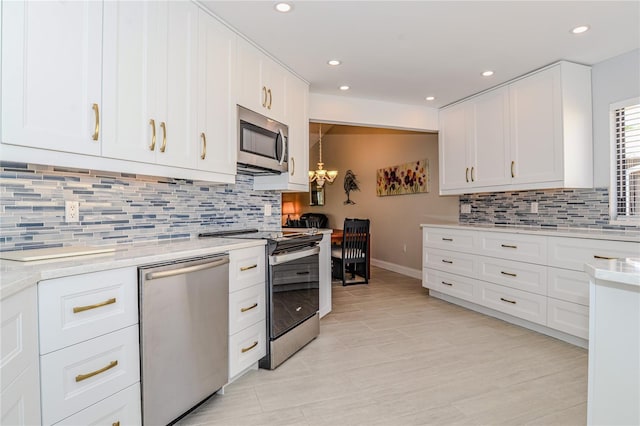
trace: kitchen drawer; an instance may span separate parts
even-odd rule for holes
[[[231,336],[229,340],[229,378],[232,378],[251,366],[266,355],[266,346],[267,342],[266,335],[266,320],[262,321]]]
[[[131,267],[71,276],[38,282],[39,325],[40,329],[40,353],[44,354],[138,323],[138,301],[137,268]]]
[[[547,261],[547,237],[543,236],[520,234],[511,234],[503,232],[480,232],[480,252],[482,255],[523,262],[545,265]]]
[[[634,242],[613,241],[607,240],[586,239],[559,237],[549,237],[549,265],[552,266],[580,271],[584,271],[585,263],[589,263],[598,258],[615,258],[640,257],[640,243]]]
[[[41,356],[41,380],[42,418],[44,424],[53,424],[139,381],[139,351],[138,326],[135,325]],[[92,376],[81,378],[92,373],[98,373]]]
[[[426,268],[423,271],[423,287],[465,300],[475,302],[476,288],[476,280],[471,278],[460,276]]]
[[[539,324],[546,325],[547,319],[547,297],[495,284],[488,283],[483,281],[478,281],[478,296],[477,303],[492,309]]]
[[[140,384],[137,383],[67,418],[56,424],[62,426],[93,425],[120,425],[124,426],[141,424],[141,405]]]
[[[265,302],[266,294],[266,287],[264,283],[230,293],[229,298],[229,335],[234,334],[260,321],[265,321],[266,317],[266,306]]]
[[[473,277],[476,272],[476,263],[477,256],[472,254],[463,253],[452,251],[429,248],[424,248],[424,267],[457,274]]]
[[[548,267],[548,296],[553,298],[588,306],[589,304],[589,277],[586,272],[563,269],[560,268]]]
[[[32,365],[37,371],[38,359],[37,296],[35,285],[7,298],[2,301],[0,339],[0,370],[2,392],[11,383],[27,368]]]
[[[547,307],[548,315],[547,322],[547,326],[584,339],[589,339],[589,307],[552,298],[548,298]]]
[[[479,266],[478,271],[478,278],[490,282],[542,295],[546,295],[547,291],[547,267],[542,265],[519,262],[487,257],[479,256],[478,261]]]
[[[264,283],[266,279],[266,271],[265,267],[266,259],[265,245],[255,247],[230,251],[229,257],[230,261],[229,268],[230,274],[229,291],[231,292],[252,286],[256,284]]]
[[[423,246],[426,247],[467,252],[473,252],[477,249],[478,233],[473,230],[463,230],[440,228],[435,228],[425,227],[423,230]]]

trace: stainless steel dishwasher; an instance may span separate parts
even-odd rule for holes
[[[228,379],[228,303],[229,259],[227,254],[144,266],[139,268],[140,345],[143,424],[150,426],[166,425],[177,419],[225,385]]]

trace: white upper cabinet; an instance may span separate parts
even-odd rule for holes
[[[288,172],[280,175],[262,176],[256,176],[254,180],[254,189],[265,190],[277,190],[299,192],[308,192],[309,188],[309,129],[308,106],[308,84],[292,75],[288,75],[286,81],[286,117],[285,121],[288,125],[287,153],[288,157]]]
[[[102,59],[102,2],[12,2],[2,2],[2,143],[59,151],[96,155],[100,155],[102,137],[99,126],[102,112],[101,85]]]
[[[285,119],[285,83],[287,72],[255,47],[242,38],[238,38],[238,56],[237,60],[238,66],[238,104],[268,117],[286,124]]]
[[[566,62],[560,62],[544,69],[446,108],[440,112],[440,193],[444,195],[465,193],[571,187],[586,188],[593,186],[591,118],[591,88],[589,67]],[[465,161],[460,159],[464,151]]]
[[[107,157],[189,168],[195,167],[196,137],[198,9],[195,4],[188,2],[105,2],[105,66],[104,77],[105,115],[110,119],[105,125],[103,154]]]
[[[232,95],[232,78],[236,57],[236,36],[229,30],[205,12],[200,11],[198,29],[199,33],[198,48],[198,98],[197,131],[194,136],[197,149],[197,168],[203,170],[213,170],[235,176],[236,170],[236,144],[237,132],[235,123],[236,117],[236,110]]]

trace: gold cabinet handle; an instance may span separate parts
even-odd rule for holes
[[[467,167],[465,172],[466,182],[469,182],[469,168]]]
[[[451,242],[454,240],[451,238],[444,238],[443,236],[442,240],[445,241]]]
[[[471,167],[471,181],[474,182],[475,182],[474,167]]]
[[[73,309],[73,314],[85,311],[90,310],[108,305],[116,303],[116,298],[111,298],[107,300],[106,301],[91,305],[75,307]]]
[[[270,110],[272,106],[272,93],[271,89],[268,89],[267,91],[269,99],[267,108]]]
[[[241,351],[241,353],[245,353],[251,350],[257,346],[258,345],[258,341],[254,341],[254,343],[250,346],[246,348],[242,348]]]
[[[165,152],[167,141],[166,129],[166,125],[165,122],[161,122],[160,125],[161,128],[163,132],[163,135],[162,144],[160,148],[160,152]]]
[[[92,138],[94,141],[98,141],[99,137],[100,125],[100,119],[99,108],[98,104],[94,103],[92,106],[93,112],[94,110],[95,119],[95,123],[94,134],[93,132]]]
[[[517,248],[517,247],[518,246],[514,245],[501,244],[501,247],[506,248],[518,249]]]
[[[516,304],[516,301],[506,299],[501,297],[500,300],[508,303],[515,304]]]
[[[597,255],[592,256],[596,259],[613,260],[617,259],[618,258],[612,257],[603,256]]]
[[[507,272],[503,271],[501,271],[501,274],[504,275],[512,277],[517,277],[517,274]]]
[[[239,310],[243,313],[253,309],[257,307],[258,305],[258,303],[257,302],[252,305],[248,307],[242,308]]]
[[[440,282],[443,284],[449,286],[453,286],[453,284],[443,281]]]
[[[99,374],[104,372],[118,365],[118,361],[116,359],[115,361],[111,361],[108,365],[98,370],[85,374],[81,374],[76,376],[75,379],[76,382],[79,382]]]
[[[266,108],[267,106],[267,90],[265,86],[263,86],[262,89],[262,106]]]
[[[120,426],[120,421],[117,421],[113,423],[112,422],[112,426]]]
[[[151,125],[152,129],[152,134],[151,145],[150,143],[149,148],[152,152],[153,151],[155,150],[156,140],[156,132],[155,121],[154,119],[150,119],[149,124]]]
[[[202,133],[201,134],[201,138],[203,143],[202,150],[200,158],[203,160],[205,159],[206,155],[206,147],[207,149],[206,136],[204,132]]]
[[[515,176],[515,171],[514,169],[515,165],[515,161],[511,161],[511,177],[514,178]]]
[[[441,262],[444,263],[449,264],[453,264],[453,261],[442,259]]]
[[[245,266],[240,268],[240,271],[246,271],[252,269],[257,268],[258,265],[256,264],[254,264],[250,266]]]
[[[291,176],[294,176],[295,174],[295,160],[292,156],[290,159],[290,162],[292,167]]]

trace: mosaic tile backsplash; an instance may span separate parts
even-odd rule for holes
[[[253,176],[238,175],[235,185],[214,184],[203,182],[64,168],[17,163],[0,162],[0,187],[1,205],[0,228],[0,251],[55,247],[77,244],[90,245],[107,245],[146,241],[196,237],[199,232],[239,228],[281,229],[280,209],[281,195],[279,191],[253,191]],[[64,206],[66,200],[79,201],[80,223],[64,223]],[[272,204],[272,216],[264,217],[264,204]]]
[[[460,196],[460,204],[471,204],[471,214],[459,214],[459,223],[481,223],[507,225],[518,225],[548,227],[574,227],[600,229],[637,230],[638,226],[626,226],[609,224],[609,193],[608,188],[597,188],[593,189],[567,189],[537,190],[494,193],[464,194]],[[539,202],[538,213],[530,213],[531,202]]]

